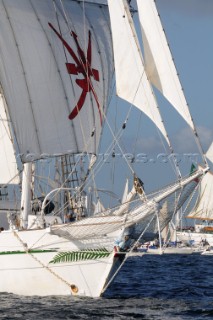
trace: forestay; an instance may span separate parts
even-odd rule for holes
[[[23,162],[26,162],[48,156],[83,152],[96,153],[107,107],[109,90],[113,71],[112,53],[109,20],[107,6],[101,5],[102,1],[97,1],[55,0],[36,0],[32,1],[26,0],[0,0],[0,45],[1,49],[0,62],[0,79],[17,140]]]

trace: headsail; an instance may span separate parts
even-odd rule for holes
[[[49,0],[44,1],[12,0],[6,1],[0,0],[0,45],[1,49],[0,64],[0,79],[17,140],[23,163],[47,156],[83,152],[96,153],[98,146],[103,122],[108,102],[108,96],[113,70],[113,66],[109,20],[107,6],[98,4],[100,1],[81,2],[74,0],[55,1]]]
[[[159,129],[169,144],[166,131],[163,124],[153,92],[145,71],[141,52],[136,33],[127,2],[124,0],[108,0],[108,4],[109,8],[112,31],[113,45],[115,63],[116,85],[118,96],[124,99],[137,107],[145,113],[155,124]]]
[[[137,0],[138,11],[142,33],[145,58],[145,67],[149,79],[152,83],[165,97],[173,106],[185,120],[193,130],[194,126],[180,82],[166,38],[154,0]]]

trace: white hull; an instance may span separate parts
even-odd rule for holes
[[[200,252],[195,248],[187,247],[167,247],[169,248],[165,248],[159,249],[161,248],[153,249],[148,249],[147,253],[152,254],[191,254]]]
[[[147,253],[150,254],[191,254],[193,253],[193,249],[187,247],[181,248],[177,248],[173,247],[175,248],[165,248],[159,249],[161,248],[153,249],[148,249]]]
[[[0,257],[0,275],[1,279],[0,284],[0,292],[5,292],[28,296],[33,295],[43,296],[50,295],[71,295],[71,294],[83,296],[97,297],[101,295],[103,289],[107,278],[113,266],[114,256],[113,249],[108,257],[95,260],[90,260],[65,263],[52,264],[50,262],[57,253],[70,251],[76,249],[76,242],[50,234],[47,229],[39,230],[17,231],[6,231],[0,233],[1,252]],[[28,246],[29,251],[25,250]]]

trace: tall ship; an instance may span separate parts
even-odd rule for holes
[[[157,226],[161,231],[190,196],[209,169],[197,132],[189,110],[156,5],[155,0],[137,0],[134,7],[128,0],[0,0],[0,72],[2,129],[5,133],[6,145],[10,147],[1,167],[4,178],[1,182],[1,210],[7,213],[8,228],[2,228],[0,234],[0,277],[0,292],[8,292],[21,295],[73,295],[98,297],[104,293],[128,257],[127,248],[122,249],[120,242],[125,243],[126,235],[132,248],[148,232],[154,235]],[[115,93],[116,86],[116,96],[129,105],[129,110],[136,108],[151,121],[169,150],[175,172],[174,182],[148,195],[122,147],[121,138],[124,130],[128,129],[129,112],[123,111],[124,120],[118,131],[114,131],[114,119],[110,117],[108,109]],[[191,129],[202,156],[203,166],[190,175],[182,176],[160,110],[154,88],[160,92]],[[130,181],[122,186],[123,196],[116,205],[106,206],[102,200],[101,193],[115,196],[115,191],[97,188],[96,177],[105,169],[103,165],[110,156],[115,157],[115,146],[127,164]],[[104,126],[108,127],[110,140],[104,151],[104,159],[99,156]],[[137,14],[142,36],[136,31],[134,18]],[[102,177],[103,183],[107,173],[103,173]]]

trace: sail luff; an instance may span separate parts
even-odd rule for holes
[[[144,68],[143,60],[139,43],[127,2],[124,0],[108,0],[112,33],[115,68],[116,81],[117,95],[137,107],[143,112],[152,120],[163,135],[169,145],[167,133],[161,118],[157,103],[151,86],[147,78],[146,72]]]

